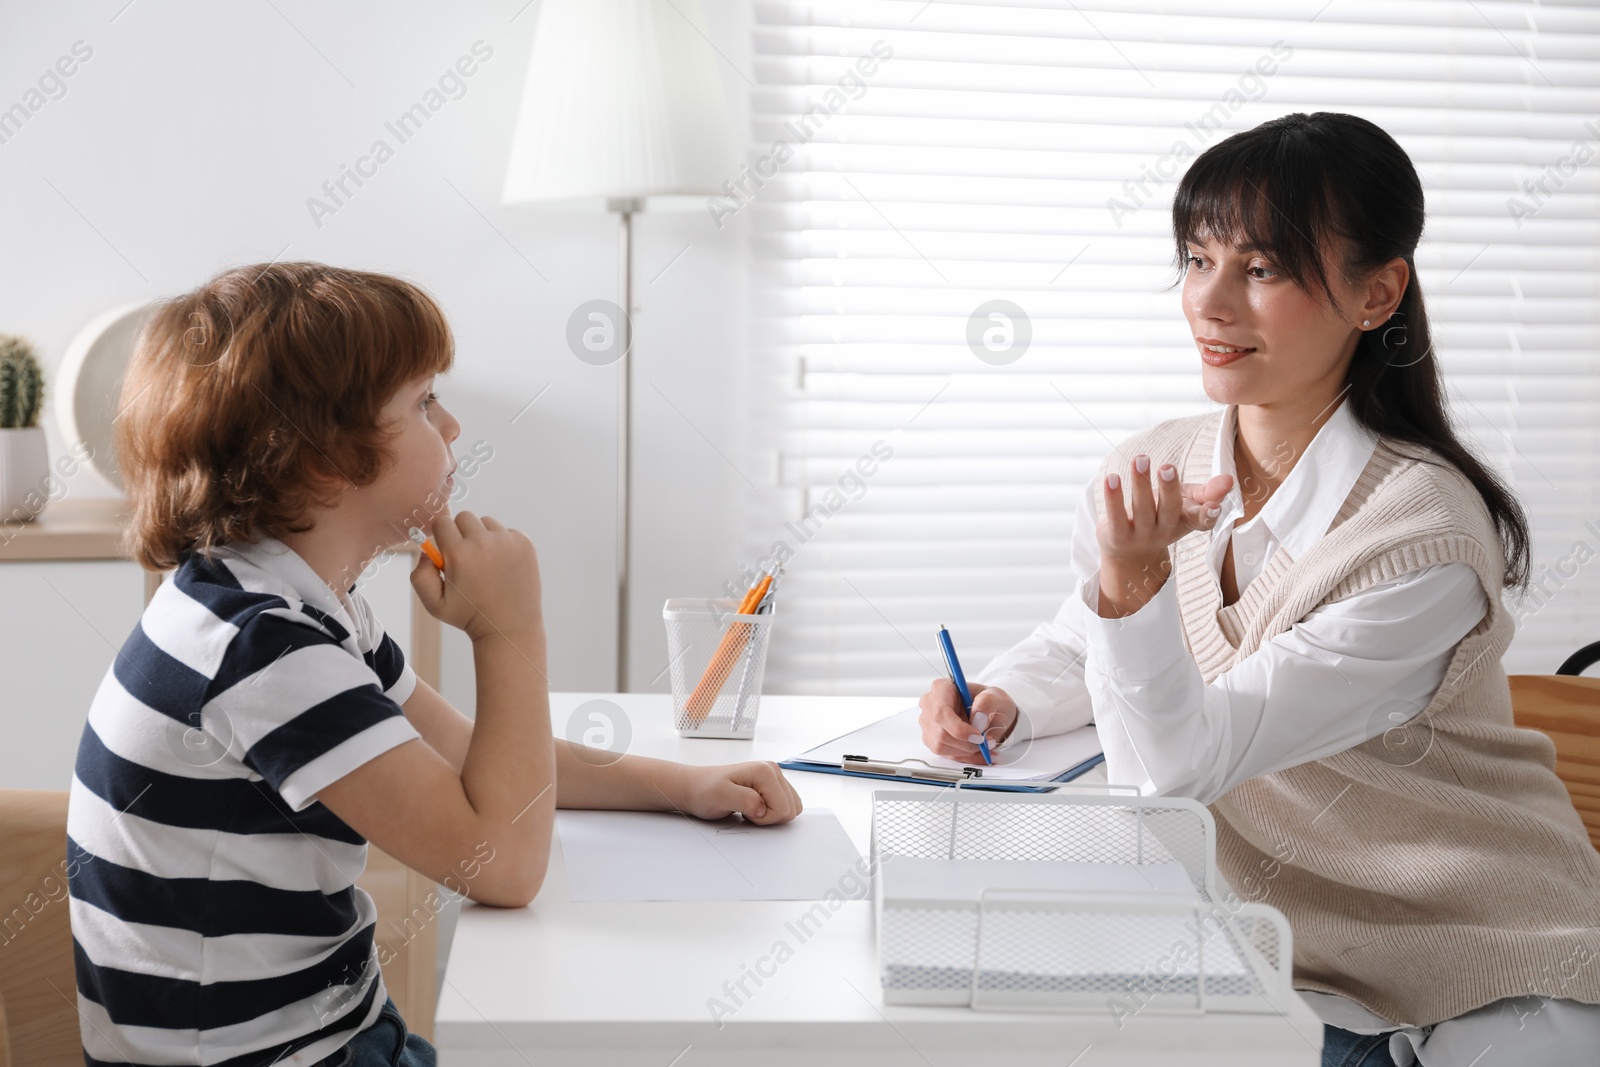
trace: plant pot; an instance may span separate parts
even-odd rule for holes
[[[0,521],[30,521],[40,514],[48,502],[49,478],[48,453],[44,428],[36,427],[0,429]]]

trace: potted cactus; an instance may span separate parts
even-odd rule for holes
[[[48,499],[47,484],[49,473],[47,447],[43,429],[37,424],[43,396],[43,376],[30,345],[22,338],[0,335],[0,521],[30,521],[42,511]]]

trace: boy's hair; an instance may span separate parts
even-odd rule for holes
[[[129,556],[149,570],[173,569],[191,552],[312,528],[303,518],[308,506],[333,507],[344,482],[363,487],[375,480],[392,459],[380,411],[407,381],[451,369],[454,356],[452,336],[438,304],[419,287],[394,277],[306,262],[256,264],[224,271],[194,291],[158,304],[140,335],[123,383],[115,432],[116,457],[132,509],[124,546]]]

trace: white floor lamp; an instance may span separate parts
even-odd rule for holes
[[[619,217],[619,321],[610,322],[607,307],[581,308],[580,327],[592,323],[596,332],[583,331],[586,363],[615,363],[618,369],[617,590],[617,691],[627,690],[629,595],[630,430],[632,382],[632,218],[648,197],[722,195],[724,182],[736,177],[739,158],[713,50],[704,34],[700,0],[542,0],[508,165],[502,202],[602,199]],[[589,345],[591,337],[610,344]]]

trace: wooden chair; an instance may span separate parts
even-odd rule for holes
[[[1515,722],[1520,726],[1538,729],[1550,736],[1557,750],[1556,772],[1566,786],[1596,848],[1600,850],[1600,678],[1578,676],[1583,669],[1600,660],[1600,642],[1586,646],[1563,663],[1555,675],[1509,675]]]
[[[82,1067],[73,955],[65,880],[67,791],[0,790],[0,915],[0,1067]]]
[[[67,791],[0,790],[0,953],[0,1067],[83,1067],[71,932],[65,880]],[[437,994],[435,970],[438,919],[423,902],[435,883],[369,846],[368,867],[357,883],[373,897],[379,913],[375,939],[380,948],[385,984],[411,1031],[431,1039]]]

